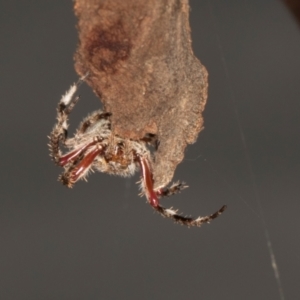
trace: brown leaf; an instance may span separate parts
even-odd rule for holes
[[[80,76],[89,71],[88,83],[103,102],[105,110],[112,113],[112,124],[114,133],[124,138],[140,139],[149,133],[157,135],[159,146],[155,154],[154,174],[155,188],[167,185],[172,179],[176,166],[182,161],[186,145],[195,142],[203,124],[202,114],[207,98],[207,72],[205,68],[193,54],[191,47],[190,29],[188,20],[189,14],[189,5],[187,0],[141,0],[137,1],[127,0],[75,0],[75,12],[78,19],[79,43],[75,58],[75,68]]]

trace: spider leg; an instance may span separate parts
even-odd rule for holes
[[[73,84],[67,92],[62,97],[58,105],[57,110],[57,122],[54,127],[49,137],[50,141],[49,145],[50,151],[50,155],[55,162],[59,165],[59,160],[61,155],[60,146],[60,142],[64,143],[67,138],[68,120],[68,116],[78,101],[80,97],[74,97],[75,94],[78,88],[84,80],[88,75],[88,74],[80,78],[77,83]]]
[[[69,89],[62,97],[59,103],[59,106],[63,106],[65,107],[69,105],[71,103],[78,88],[84,81],[88,76],[89,75],[88,71],[85,75],[80,78],[77,82],[72,85]]]
[[[79,159],[80,155],[84,152],[89,148],[99,142],[100,140],[97,136],[94,141],[77,148],[76,150],[71,151],[64,155],[59,158],[59,165],[62,166],[66,166],[68,163],[73,162]]]
[[[155,209],[157,209],[159,206],[159,201],[156,193],[153,188],[153,180],[149,165],[147,160],[139,156],[137,158],[141,168],[142,172],[142,177],[143,181],[144,189],[145,194],[151,206]]]
[[[91,114],[84,119],[83,120],[79,126],[77,132],[81,134],[85,133],[87,130],[89,128],[94,124],[100,120],[103,119],[103,120],[107,120],[112,114],[108,112],[104,112],[100,110],[96,111]],[[110,129],[110,122],[107,122],[108,129]]]
[[[222,206],[218,211],[210,215],[196,218],[186,217],[178,214],[177,211],[171,208],[168,209],[160,206],[159,202],[158,197],[163,192],[156,192],[153,187],[153,179],[148,160],[137,155],[137,159],[140,165],[142,172],[143,182],[146,196],[151,206],[158,212],[165,217],[172,218],[175,222],[189,227],[196,226],[200,227],[203,223],[208,223],[220,215],[226,208],[226,206]]]
[[[59,177],[59,181],[60,181],[65,185],[66,185],[70,188],[80,179],[85,177],[88,173],[91,167],[94,160],[99,154],[103,153],[103,147],[99,145],[100,146],[96,147],[86,154],[84,154],[84,155],[80,162],[74,167],[73,166],[73,165],[65,172]]]
[[[181,192],[183,190],[189,187],[183,182],[175,182],[177,183],[173,183],[169,188],[164,189],[160,189],[156,191],[156,193],[159,198],[164,197],[168,197],[176,194]]]

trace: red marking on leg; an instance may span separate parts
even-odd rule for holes
[[[153,188],[153,177],[147,160],[140,157],[138,157],[138,161],[141,167],[142,173],[143,178],[145,187],[145,192],[148,199],[148,200],[153,207],[157,207],[159,206],[159,202],[157,196],[157,195]]]
[[[74,159],[85,151],[91,146],[96,144],[96,141],[95,141],[81,147],[81,148],[75,150],[63,156],[59,159],[59,164],[60,166],[64,166],[68,163],[73,160],[76,160]]]
[[[87,170],[93,162],[97,155],[99,155],[102,151],[104,149],[100,148],[95,148],[85,156],[75,168],[71,171],[70,176],[70,181],[73,183],[77,181]]]

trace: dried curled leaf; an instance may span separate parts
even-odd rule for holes
[[[112,113],[112,124],[114,133],[124,138],[141,139],[148,133],[156,135],[159,141],[159,146],[155,154],[154,176],[155,188],[166,186],[172,179],[177,165],[182,161],[186,145],[195,142],[203,124],[202,114],[207,98],[207,73],[205,68],[193,54],[191,46],[190,28],[188,20],[189,14],[189,5],[187,0],[141,0],[137,1],[125,0],[76,0],[74,6],[76,15],[78,19],[79,43],[75,56],[75,67],[78,74],[82,75],[89,71],[88,83],[103,102],[105,110]]]

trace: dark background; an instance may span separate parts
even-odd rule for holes
[[[227,204],[227,211],[209,225],[190,229],[177,225],[153,212],[144,199],[138,197],[137,175],[129,180],[98,173],[90,176],[88,184],[81,181],[71,191],[56,181],[61,170],[52,163],[48,155],[47,136],[55,123],[55,109],[60,97],[77,78],[73,65],[73,55],[77,43],[76,20],[73,14],[71,1],[1,1],[0,5],[1,59],[0,77],[1,148],[0,251],[0,299],[258,299],[282,299],[272,268],[267,237],[268,233],[279,268],[285,299],[296,299],[299,295],[300,264],[299,217],[300,142],[299,137],[300,119],[300,33],[298,25],[281,2],[273,0],[229,1],[213,0],[191,1],[191,22],[194,52],[209,71],[209,97],[205,112],[205,127],[196,144],[187,148],[185,159],[177,169],[174,180],[183,179],[191,187],[182,193],[163,202],[165,206],[173,206],[186,213],[207,215]],[[100,106],[100,102],[86,85],[79,89],[82,98],[71,117],[72,130],[84,116]]]

